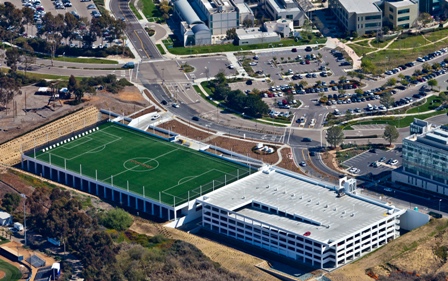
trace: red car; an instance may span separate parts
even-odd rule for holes
[[[306,64],[310,64],[310,61],[308,60],[305,61]]]

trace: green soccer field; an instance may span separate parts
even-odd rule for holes
[[[247,167],[204,154],[180,145],[172,143],[111,123],[100,125],[99,130],[68,140],[51,149],[36,152],[36,158],[49,163],[124,189],[128,189],[138,194],[158,200],[160,195],[161,201],[169,205],[177,205],[205,193],[248,175],[250,171]]]

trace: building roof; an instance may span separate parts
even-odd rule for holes
[[[173,3],[173,4],[176,10],[180,12],[182,19],[186,21],[189,25],[195,24],[199,24],[203,23],[200,19],[187,0],[178,0]]]
[[[320,182],[295,174],[288,174],[281,172],[273,172],[269,174],[259,171],[247,177],[209,194],[204,198],[205,202],[237,213],[284,230],[303,235],[307,231],[311,232],[309,238],[326,243],[338,240],[384,219],[393,208],[368,199],[360,199],[353,196],[343,196],[338,198],[333,186],[329,184],[324,188],[325,183]],[[257,202],[283,212],[291,216],[281,216],[275,213],[271,213],[249,206],[253,202]],[[309,222],[300,221],[296,218],[301,218]]]
[[[210,33],[210,29],[204,24],[197,24],[192,27],[192,31],[195,33],[202,31],[206,31]]]
[[[5,220],[5,219],[9,219],[11,216],[10,214],[6,212],[0,211],[0,219]]]
[[[275,32],[263,32],[258,30],[252,29],[236,29],[236,32],[238,39],[242,40],[243,39],[249,39],[262,38],[281,37]]]
[[[297,11],[301,11],[301,10],[297,4],[294,6],[297,6],[293,8],[289,8],[285,9],[279,5],[279,3],[275,0],[267,0],[270,4],[271,7],[276,10],[277,13],[279,13],[287,11],[292,12]],[[291,4],[295,4],[294,2],[292,3],[288,2]]]
[[[431,147],[441,149],[448,151],[448,128],[444,126],[441,126],[416,136],[412,135],[406,138],[405,140],[424,144]]]
[[[377,0],[361,0],[363,1],[357,0],[338,0],[342,6],[344,6],[348,13],[354,13],[361,14],[365,13],[369,13],[382,12],[379,8],[375,3],[380,2]]]
[[[402,1],[392,2],[388,2],[388,4],[397,8],[410,6],[415,5],[419,4],[418,3],[414,1],[404,0]]]

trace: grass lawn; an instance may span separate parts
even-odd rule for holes
[[[166,54],[165,50],[164,49],[161,44],[156,44],[157,47],[159,51],[162,55]]]
[[[136,7],[134,6],[133,2],[129,2],[129,6],[132,11],[137,18],[138,20],[142,20],[144,18],[141,15],[138,11]]]
[[[445,114],[448,113],[446,109],[440,111],[424,114],[412,116],[407,116],[403,118],[386,117],[373,120],[357,122],[352,123],[351,121],[348,126],[359,125],[383,124],[395,125],[397,128],[401,128],[408,127],[413,122],[414,118],[418,118],[423,120],[434,116]]]
[[[200,195],[250,174],[247,167],[204,154],[184,146],[165,141],[114,123],[107,123],[100,126],[100,129],[84,136],[80,136],[45,152],[41,151],[36,152],[36,158],[38,159],[97,180],[138,194],[158,200],[170,205],[178,205]],[[30,151],[30,156],[34,156],[34,152]]]
[[[416,36],[409,36],[405,38],[396,40],[388,47],[392,49],[409,48],[414,48],[420,46],[422,46],[429,43],[422,35],[418,35]]]
[[[22,275],[18,268],[2,260],[0,260],[0,271],[2,271],[6,274],[0,281],[14,281],[19,280],[22,276]]]
[[[436,41],[448,36],[448,29],[441,29],[436,31],[424,34],[424,37],[428,39],[430,41]]]
[[[369,52],[375,51],[376,49],[370,47],[355,45],[357,44],[350,44],[349,47],[353,49],[358,56],[361,56]]]
[[[161,16],[161,15],[154,2],[152,1],[154,0],[141,0],[142,5],[143,5],[142,9],[141,9],[144,15],[147,19],[151,19],[151,22],[153,19],[151,18],[160,18]]]
[[[325,38],[314,38],[309,41],[299,41],[297,42],[293,39],[284,39],[279,42],[271,43],[265,43],[249,45],[240,46],[236,46],[232,44],[217,45],[205,46],[195,46],[186,48],[182,46],[183,47],[173,47],[168,49],[170,53],[177,55],[201,54],[205,53],[226,52],[231,52],[246,50],[251,50],[281,47],[292,46],[306,45],[311,44],[315,44],[316,40],[320,44],[324,44],[327,39]],[[164,43],[167,47],[172,44],[164,40]]]
[[[103,59],[93,58],[84,58],[72,57],[68,57],[62,56],[64,57],[58,57],[53,60],[60,61],[78,63],[100,64],[118,64],[118,62],[114,60]]]
[[[426,99],[425,103],[419,106],[413,107],[405,112],[410,114],[413,113],[423,112],[436,109],[437,108],[442,104],[441,99],[437,96],[430,96],[430,97]]]
[[[45,74],[31,72],[27,72],[27,77],[29,77],[37,79],[46,79],[57,80],[68,81],[69,77],[67,76],[61,76],[57,75]],[[2,67],[0,71],[1,71],[4,73],[8,73],[9,69],[5,68]],[[22,71],[16,71],[19,73],[24,74],[24,72]],[[77,80],[81,81],[81,77],[77,77]]]

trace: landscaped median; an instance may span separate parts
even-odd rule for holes
[[[327,38],[315,38],[315,37],[310,40],[298,40],[298,41],[289,38],[281,40],[280,42],[268,43],[255,44],[251,45],[246,45],[240,46],[232,44],[222,44],[202,46],[186,46],[188,47],[181,46],[177,47],[175,40],[174,43],[171,39],[163,40],[163,42],[170,53],[176,55],[190,55],[212,53],[232,52],[248,50],[253,51],[252,50],[284,47],[291,47],[303,45],[316,44],[325,44]]]
[[[246,115],[228,107],[220,101],[214,100],[210,97],[213,95],[212,91],[209,87],[209,81],[203,81],[199,83],[202,86],[194,85],[192,86],[196,91],[204,100],[208,102],[214,106],[223,108],[223,111],[227,111],[233,113],[238,116],[245,119],[250,119],[255,122],[265,124],[284,127],[290,125],[291,121],[282,120],[279,122],[272,120],[268,120],[271,118],[254,118]],[[242,78],[234,78],[234,80],[239,80]]]
[[[407,127],[413,122],[414,118],[418,118],[423,120],[432,117],[439,115],[445,114],[448,112],[447,108],[442,109],[444,110],[415,113],[409,114],[404,114],[388,116],[364,117],[352,120],[348,122],[343,123],[347,128],[348,130],[353,129],[351,126],[356,125],[362,125],[383,124],[392,125],[398,128],[402,128]]]

